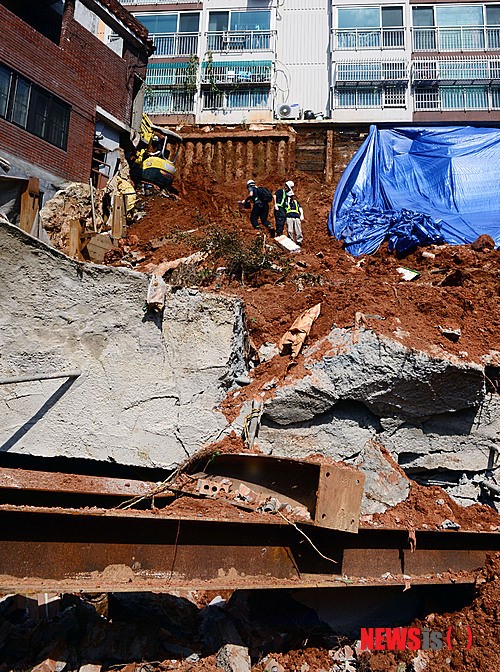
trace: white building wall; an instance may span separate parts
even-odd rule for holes
[[[412,102],[410,83],[407,83],[405,107],[391,108],[336,108],[333,88],[335,83],[336,66],[339,61],[389,61],[394,60],[406,62],[409,76],[411,65],[411,8],[408,2],[396,2],[389,0],[365,0],[361,3],[353,0],[334,0],[331,7],[331,21],[332,25],[331,44],[332,54],[331,87],[332,120],[339,122],[358,122],[362,123],[391,122],[407,122],[412,120]],[[381,7],[396,7],[403,7],[403,26],[405,34],[404,48],[375,48],[354,50],[350,49],[341,50],[336,49],[335,32],[338,28],[338,8]]]
[[[277,105],[284,103],[298,103],[303,110],[309,109],[326,115],[328,108],[329,41],[330,28],[329,23],[328,0],[287,0],[277,8],[277,58],[276,99]]]

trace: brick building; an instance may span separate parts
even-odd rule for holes
[[[116,0],[29,0],[21,3],[16,0],[0,0],[0,155],[11,163],[10,176],[34,176],[39,178],[41,188],[48,197],[64,180],[88,182],[92,170],[100,170],[103,175],[113,171],[120,141],[129,136],[131,128],[138,128],[142,111],[143,88],[148,58],[152,50],[145,28]]]

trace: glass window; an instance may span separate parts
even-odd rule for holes
[[[270,30],[270,11],[254,11],[234,12],[231,12],[231,30]]]
[[[500,5],[486,5],[486,24],[490,26],[496,26],[500,25]]]
[[[339,8],[338,13],[338,29],[359,28],[380,28],[380,12],[378,7],[372,8]]]
[[[492,87],[491,91],[492,107],[495,109],[500,109],[500,87]]]
[[[11,121],[23,127],[26,127],[29,101],[30,91],[30,84],[25,80],[19,77],[17,79],[12,111]]]
[[[69,123],[70,111],[68,106],[55,100],[52,100],[51,108],[46,135],[46,140],[51,143],[62,149],[66,149]]]
[[[7,106],[9,95],[11,76],[11,71],[3,66],[0,66],[0,116],[5,118],[7,111]]]
[[[217,32],[224,31],[228,30],[229,22],[229,12],[209,12],[209,31],[213,31]]]
[[[199,31],[199,13],[183,14],[181,12],[179,20],[179,32],[184,33],[195,33]]]
[[[386,8],[382,8],[382,27],[403,27],[403,11],[402,7],[388,7]]]
[[[177,32],[177,25],[178,17],[177,13],[173,14],[148,15],[138,16],[136,17],[148,30],[150,34],[154,34],[173,33]]]
[[[413,7],[413,26],[418,27],[434,27],[434,16],[432,7]]]
[[[49,95],[33,87],[32,86],[27,125],[27,130],[36,135],[44,139],[46,133],[50,99]]]
[[[436,14],[437,26],[442,27],[467,26],[479,26],[483,25],[482,5],[446,6],[436,6]]]

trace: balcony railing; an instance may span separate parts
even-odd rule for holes
[[[496,50],[500,49],[500,26],[491,26],[487,27],[481,26],[459,26],[455,27],[445,27],[441,28],[425,27],[413,27],[413,51],[459,51]]]
[[[169,63],[162,64],[150,63],[147,70],[145,82],[147,86],[190,86],[196,89],[198,67],[193,68],[189,67],[184,63],[177,63],[173,64]]]
[[[414,103],[415,111],[448,111],[459,110],[463,111],[472,110],[485,110],[487,111],[500,109],[500,87],[474,86],[443,86],[445,87],[423,88],[416,88],[414,91]]]
[[[349,86],[353,84],[359,84],[366,85],[372,83],[404,83],[408,81],[408,67],[406,61],[381,61],[361,60],[353,61],[347,60],[337,62],[335,78],[337,85],[344,85]]]
[[[467,58],[445,58],[436,60],[432,59],[428,59],[414,60],[412,68],[412,81],[421,83],[443,82],[441,83],[466,82],[471,83],[479,81],[491,82],[496,81],[500,81],[500,58],[469,57]]]
[[[196,54],[198,49],[199,33],[167,33],[159,34],[150,34],[149,36],[153,41],[156,49],[152,57],[163,57],[167,56],[171,57],[184,56],[188,56],[192,54]]]
[[[381,109],[390,108],[406,108],[406,102],[407,86],[383,86],[371,87],[363,86],[334,88],[334,107],[340,109],[364,109],[377,108]]]
[[[192,113],[194,110],[194,92],[175,89],[170,89],[166,88],[163,90],[159,89],[149,93],[145,96],[144,105],[144,110],[147,114],[158,115]]]
[[[273,49],[274,35],[273,31],[267,30],[245,30],[243,31],[212,31],[207,33],[207,50],[219,52],[232,51],[261,51]]]
[[[271,83],[271,61],[261,62],[224,62],[204,63],[202,67],[202,75],[201,80],[202,84],[212,84],[223,85],[267,83]]]
[[[269,88],[250,88],[242,90],[230,91],[208,90],[203,93],[203,109],[222,110],[249,109],[271,109],[271,97]]]
[[[185,4],[200,4],[202,0],[120,0],[122,5],[175,5],[180,3]]]
[[[405,47],[405,30],[402,26],[401,28],[385,28],[363,29],[356,28],[350,29],[335,30],[334,34],[335,41],[334,50],[340,50],[384,49],[401,49]]]

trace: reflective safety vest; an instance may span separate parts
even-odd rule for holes
[[[286,191],[283,188],[282,191],[282,199],[280,203],[277,199],[276,201],[276,205],[280,208],[285,208],[286,199],[287,199]]]
[[[286,205],[286,213],[288,217],[300,217],[300,206],[298,202],[295,198],[288,198]]]

